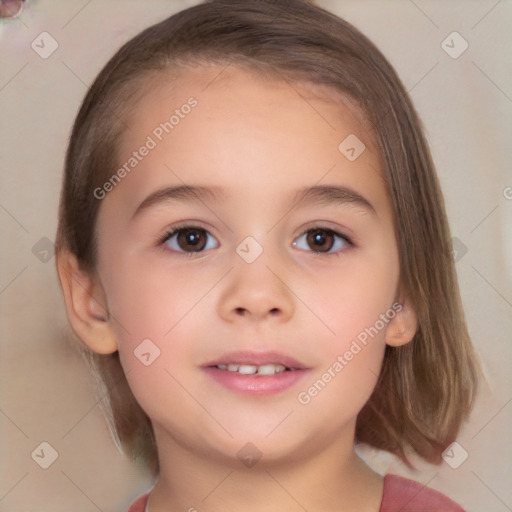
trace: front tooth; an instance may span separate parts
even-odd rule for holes
[[[275,372],[278,373],[284,372],[286,369],[286,367],[278,364],[279,365],[275,365]]]
[[[257,372],[258,368],[257,366],[251,365],[240,365],[238,369],[238,371],[240,374],[251,375],[249,374],[254,374]]]
[[[218,366],[217,364],[217,368],[221,369],[222,370],[227,370],[228,366],[227,368],[227,365],[223,364],[219,364]]]
[[[267,365],[263,365],[258,368],[258,374],[261,375],[274,375],[276,372],[277,366],[273,364],[269,364]]]
[[[239,368],[239,365],[233,364],[228,364],[227,366],[227,370],[233,372],[237,372]]]

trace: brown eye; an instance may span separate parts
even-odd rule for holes
[[[316,252],[327,252],[333,248],[334,242],[334,233],[330,231],[324,230],[313,230],[308,232],[307,237],[307,242],[312,249]]]
[[[295,240],[292,245],[302,250],[319,254],[331,255],[335,255],[348,249],[354,246],[351,240],[347,237],[337,232],[327,228],[316,227],[306,231]]]
[[[206,237],[203,230],[193,229],[187,229],[181,231],[177,237],[178,246],[184,250],[190,249],[190,248],[194,251],[202,250],[206,244]]]
[[[193,254],[191,253],[199,252],[216,247],[216,240],[205,230],[198,227],[185,227],[183,228],[176,228],[167,235],[162,242],[171,249],[177,252]]]

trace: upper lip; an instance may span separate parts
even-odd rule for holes
[[[307,367],[295,359],[282,353],[275,351],[258,352],[244,351],[234,351],[225,354],[203,366],[210,367],[217,366],[222,364],[226,365],[231,364],[260,366],[268,364],[279,364],[291,369],[304,369]]]

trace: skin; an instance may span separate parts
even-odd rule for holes
[[[102,201],[96,228],[99,242],[98,264],[94,275],[81,273],[72,254],[59,254],[58,265],[70,323],[88,347],[103,354],[118,350],[132,391],[154,425],[162,471],[150,500],[150,511],[199,510],[378,511],[382,494],[382,479],[360,460],[353,447],[356,418],[375,386],[386,344],[397,346],[412,340],[418,320],[399,286],[399,262],[394,230],[393,210],[380,174],[379,156],[362,115],[336,92],[316,85],[265,79],[233,66],[228,68],[204,67],[186,70],[173,83],[163,81],[141,100],[121,141],[120,162],[124,162],[162,122],[193,95],[199,103]],[[251,396],[226,389],[207,377],[201,366],[232,350],[278,351],[292,356],[309,368],[308,376],[288,390],[268,396]],[[350,346],[359,333],[376,322],[397,301],[404,307],[306,406],[298,402],[298,393],[307,390]],[[137,206],[151,193],[163,187],[183,184],[222,187],[227,195],[221,200],[171,201],[143,210],[133,218]],[[319,184],[349,187],[372,203],[375,213],[351,203],[327,204],[291,204],[294,191]],[[187,258],[175,241],[159,242],[169,228],[183,221],[208,231],[208,248]],[[355,245],[328,236],[324,254],[302,234],[319,225],[348,236]],[[143,339],[150,338],[161,354],[150,366],[144,366],[132,353]],[[367,148],[353,163],[338,150],[339,143],[354,133]],[[248,235],[256,239],[264,251],[253,263],[246,263],[235,250]],[[246,468],[236,455],[248,441],[263,455],[254,467]]]

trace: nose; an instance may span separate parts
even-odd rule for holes
[[[255,262],[247,263],[235,253],[234,268],[228,275],[228,279],[219,299],[219,315],[228,322],[249,321],[259,321],[270,319],[280,322],[285,322],[292,318],[295,311],[295,305],[294,296],[287,282],[287,277],[277,264],[265,255],[265,251]]]

